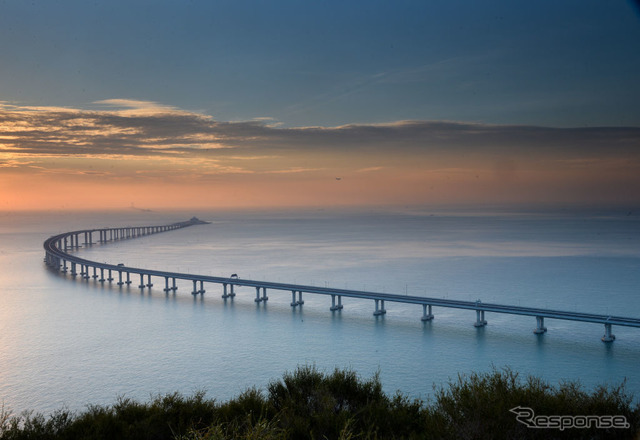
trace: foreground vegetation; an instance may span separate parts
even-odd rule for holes
[[[91,406],[81,414],[61,409],[48,417],[32,413],[14,415],[0,407],[0,439],[165,439],[188,440],[249,439],[442,439],[479,439],[608,438],[633,439],[640,431],[640,406],[635,405],[623,385],[616,387],[600,387],[592,392],[586,392],[575,382],[552,386],[533,376],[522,380],[516,372],[506,370],[461,377],[436,390],[432,401],[424,402],[401,395],[389,396],[384,393],[378,377],[361,380],[354,371],[336,370],[329,375],[312,367],[301,367],[268,385],[266,392],[256,389],[249,389],[235,399],[222,403],[206,398],[203,392],[186,398],[178,393],[158,397],[145,404],[125,398],[110,406]],[[625,417],[630,428],[597,428],[535,429],[518,422],[510,409],[518,406],[531,408],[537,415],[616,415]]]

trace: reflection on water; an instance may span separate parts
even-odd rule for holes
[[[618,383],[626,377],[631,391],[640,391],[637,367],[640,361],[640,330],[614,327],[615,344],[602,344],[600,325],[544,320],[549,332],[534,336],[535,318],[486,313],[488,327],[474,328],[475,312],[434,308],[435,321],[421,322],[422,306],[386,303],[387,315],[373,317],[374,301],[343,299],[344,310],[330,312],[331,297],[304,294],[304,306],[291,308],[291,292],[268,291],[269,303],[254,303],[255,289],[238,287],[236,299],[223,300],[221,286],[205,284],[206,295],[191,297],[191,282],[178,282],[179,292],[164,294],[162,279],[151,290],[80,280],[44,269],[42,241],[55,233],[89,227],[163,223],[183,220],[193,214],[130,213],[106,216],[88,213],[45,217],[28,214],[0,219],[0,285],[0,397],[16,412],[29,407],[48,412],[65,404],[74,409],[89,403],[112,403],[119,394],[146,400],[152,394],[178,390],[188,394],[201,388],[220,399],[230,398],[251,385],[262,386],[300,364],[314,364],[321,368],[349,367],[366,377],[379,371],[387,392],[399,389],[413,396],[429,397],[434,383],[441,384],[459,374],[508,366],[523,373],[539,374],[551,382],[578,378],[587,386],[609,381]],[[80,250],[86,258],[143,267],[215,275],[238,273],[241,277],[409,294],[637,316],[640,280],[640,224],[637,217],[573,214],[491,215],[404,213],[231,213],[200,214],[213,224]]]

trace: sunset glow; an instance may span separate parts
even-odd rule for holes
[[[9,1],[0,12],[2,72],[0,76],[0,210],[145,207],[149,208],[232,207],[532,203],[611,203],[629,205],[640,203],[640,91],[635,73],[640,67],[640,53],[632,42],[640,39],[640,23],[631,2],[615,5],[515,5],[467,3],[466,9],[424,4],[382,5],[334,4],[341,14],[329,14],[332,5],[240,8],[235,5],[197,3],[178,8],[164,3],[152,9],[126,4],[126,15],[104,5],[61,8],[53,5]]]
[[[636,202],[640,180],[640,129],[552,129],[422,121],[320,128],[276,128],[260,122],[220,123],[205,115],[170,109],[150,111],[154,103],[134,103],[141,108],[139,113],[130,108],[123,111],[85,111],[77,109],[36,109],[5,106],[0,114],[3,136],[0,156],[3,209],[116,208],[135,206],[157,208],[390,204],[539,202]]]

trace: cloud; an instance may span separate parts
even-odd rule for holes
[[[222,176],[247,185],[264,185],[264,181],[293,182],[305,178],[314,194],[327,194],[334,186],[325,187],[326,182],[338,175],[345,178],[336,197],[357,199],[375,191],[390,200],[426,199],[451,200],[463,193],[479,199],[487,195],[497,200],[533,197],[543,200],[562,197],[566,200],[598,194],[601,200],[610,197],[640,198],[640,127],[566,128],[484,124],[453,121],[395,121],[384,124],[351,124],[334,127],[280,127],[270,117],[247,121],[217,121],[209,116],[151,102],[120,99],[111,99],[93,103],[108,108],[88,109],[22,106],[0,102],[0,169],[7,173],[36,173],[42,175],[63,175],[78,179],[162,180],[174,182],[218,181]]]
[[[286,169],[271,171],[267,171],[267,173],[276,174],[290,174],[301,173],[312,172],[322,170],[318,168],[308,168],[296,167],[294,168]]]
[[[561,128],[497,125],[441,121],[400,121],[383,124],[354,124],[335,127],[312,127],[284,128],[271,125],[272,119],[232,122],[215,121],[209,116],[151,102],[120,99],[108,99],[96,103],[118,107],[110,110],[87,110],[53,107],[32,107],[0,104],[0,128],[2,135],[3,152],[39,155],[79,156],[86,155],[160,156],[210,153],[225,149],[234,150],[235,157],[268,155],[283,151],[335,150],[372,151],[434,153],[444,152],[494,154],[521,152],[559,154],[568,159],[580,160],[591,155],[597,156],[624,153],[637,154],[640,141],[640,127]],[[238,149],[245,152],[238,155]]]
[[[369,167],[355,170],[355,172],[360,173],[366,173],[378,171],[379,171],[385,168],[381,166],[376,166],[372,167]]]
[[[189,113],[175,107],[161,104],[152,101],[148,101],[125,99],[108,99],[104,100],[95,101],[94,104],[102,105],[115,108],[116,113],[125,116],[156,115],[163,114],[182,114]]]

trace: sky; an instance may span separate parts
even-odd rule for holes
[[[507,1],[443,0],[336,1],[184,0],[86,1],[0,0],[0,210],[125,208],[133,206],[146,209],[179,208],[465,204],[614,204],[640,208],[640,9],[638,2],[618,0]]]

